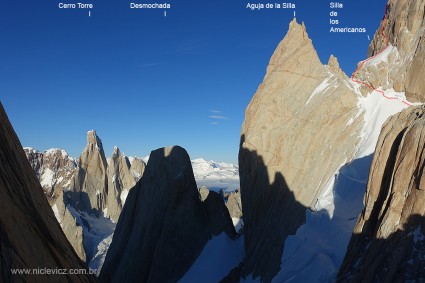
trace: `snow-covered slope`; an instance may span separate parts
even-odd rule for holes
[[[96,216],[90,215],[86,212],[77,211],[73,206],[69,205],[67,207],[76,221],[77,225],[83,227],[83,242],[86,255],[87,264],[90,269],[95,270],[99,274],[105,258],[108,248],[111,243],[116,224],[103,216]],[[55,215],[57,217],[56,212]]]
[[[387,97],[396,97],[400,99],[387,99],[381,93],[374,91],[365,97],[359,96],[359,115],[363,113],[365,121],[362,134],[362,141],[359,145],[356,156],[340,167],[333,180],[330,180],[328,188],[317,200],[314,211],[307,210],[306,215],[306,223],[298,229],[296,235],[288,237],[285,242],[284,252],[282,257],[281,270],[272,282],[332,282],[341,264],[357,218],[363,207],[363,196],[366,188],[369,171],[373,155],[382,125],[390,116],[399,112],[408,106],[402,102],[405,98],[403,93],[396,93],[392,89],[384,92]]]
[[[191,283],[195,282],[212,283],[220,282],[227,274],[243,260],[244,255],[243,236],[235,240],[231,240],[224,232],[219,235],[214,237],[207,243],[202,252],[195,262],[178,283]]]

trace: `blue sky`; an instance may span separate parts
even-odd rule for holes
[[[129,2],[114,0],[92,1],[95,6],[89,19],[87,11],[58,9],[56,4],[61,1],[4,0],[0,12],[0,98],[23,145],[43,150],[54,147],[66,149],[73,156],[78,157],[86,142],[86,132],[94,128],[102,140],[107,155],[111,154],[115,144],[128,155],[145,156],[152,150],[162,146],[178,144],[186,148],[192,158],[202,157],[219,161],[237,163],[239,137],[245,109],[263,78],[269,60],[278,43],[284,36],[293,17],[292,9],[252,11],[245,8],[248,1],[232,0],[171,0],[172,7],[164,18],[163,10],[143,10],[129,9]],[[365,58],[369,42],[367,34],[371,39],[382,17],[386,1],[342,1],[346,7],[340,12],[341,26],[365,26],[369,31],[365,34],[329,34],[329,1],[303,1],[289,1],[295,3],[298,22],[305,21],[308,33],[324,64],[332,53],[337,56],[345,73],[352,74],[357,62]]]

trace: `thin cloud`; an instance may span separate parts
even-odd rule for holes
[[[209,118],[219,120],[227,120],[228,118],[228,117],[217,115],[210,115]]]
[[[220,121],[228,120],[229,118],[223,115],[221,115],[222,111],[217,109],[211,109],[209,110],[210,114],[208,117],[210,120],[210,124],[213,125],[220,125],[221,123]]]

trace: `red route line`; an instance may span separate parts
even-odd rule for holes
[[[376,88],[371,85],[359,80],[355,79],[355,76],[360,69],[362,68],[365,63],[373,59],[388,49],[389,45],[389,37],[385,35],[385,32],[384,32],[387,19],[387,13],[389,5],[389,3],[387,3],[385,7],[384,14],[384,19],[383,21],[381,34],[385,39],[386,47],[382,50],[373,56],[365,60],[360,62],[359,66],[357,68],[353,73],[351,77],[352,81],[358,83],[367,87],[379,93],[385,98],[391,100],[399,100],[403,103],[409,106],[413,105],[412,104],[405,100],[401,100],[395,97],[389,97],[385,95],[384,91],[376,89]]]

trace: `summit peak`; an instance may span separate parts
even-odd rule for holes
[[[289,28],[288,33],[293,30],[298,31],[304,31],[302,32],[306,33],[306,27],[303,21],[302,20],[301,24],[299,23],[298,23],[297,19],[294,17],[292,21],[289,24]]]
[[[331,54],[328,61],[327,65],[331,71],[335,74],[345,77],[346,76],[342,69],[341,68],[339,64],[338,58]]]
[[[121,153],[120,152],[120,148],[119,150],[118,146],[114,146],[113,153],[112,152],[112,157],[115,157],[120,155]]]
[[[102,145],[102,143],[95,130],[91,130],[87,132],[87,144],[90,145],[90,144],[97,145],[99,147],[103,146]]]

